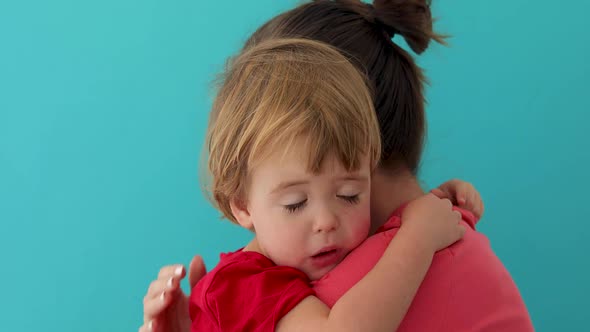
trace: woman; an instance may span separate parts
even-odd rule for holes
[[[442,38],[433,32],[429,4],[423,0],[376,0],[373,5],[354,0],[319,0],[299,6],[272,19],[256,31],[246,43],[247,47],[273,37],[303,37],[325,42],[339,49],[362,71],[366,73],[373,87],[375,107],[380,126],[383,147],[381,165],[373,175],[371,208],[373,233],[385,224],[404,204],[425,194],[416,177],[421,158],[425,129],[423,87],[426,79],[411,56],[390,39],[395,35],[402,36],[414,52],[420,54],[427,48],[431,39],[442,43]],[[520,295],[509,274],[492,251],[485,237],[473,230],[465,235],[469,240],[462,241],[434,259],[430,270],[398,331],[420,331],[436,329],[440,331],[468,331],[489,329],[495,331],[533,331],[532,324]],[[171,266],[162,269],[158,278],[150,287],[144,302],[144,324],[139,331],[188,331],[190,327],[187,299],[178,286],[185,273],[183,267]],[[455,193],[467,192],[472,187],[468,184],[451,180],[436,191],[438,195],[451,197],[461,206],[471,208],[477,216],[483,209],[477,198],[463,197]],[[201,259],[195,256],[190,267],[191,287],[205,273]],[[353,254],[348,261],[346,266],[355,267]]]

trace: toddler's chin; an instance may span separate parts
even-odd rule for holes
[[[311,281],[315,281],[320,279],[328,273],[333,269],[340,263],[342,259],[339,262],[331,266],[323,268],[324,269],[307,272],[306,273],[308,277]]]

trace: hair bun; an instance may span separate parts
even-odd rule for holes
[[[410,47],[415,53],[420,54],[426,50],[431,39],[433,39],[440,43],[444,43],[443,37],[434,33],[432,28],[433,22],[430,9],[430,5],[431,1],[425,0],[374,0],[371,10],[375,22],[382,25],[384,30],[392,37],[396,34],[402,35]]]

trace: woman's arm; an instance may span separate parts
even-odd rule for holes
[[[145,296],[143,302],[143,317],[144,321],[143,325],[139,328],[139,332],[189,332],[191,323],[188,306],[188,297],[184,293],[180,287],[180,282],[187,274],[183,265],[171,265],[162,267],[156,280],[151,283]],[[201,257],[197,255],[192,258],[188,272],[190,288],[194,287],[199,280],[205,275],[206,269],[203,261]]]

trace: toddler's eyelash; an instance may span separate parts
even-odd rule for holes
[[[338,195],[339,199],[340,198],[351,204],[357,204],[359,201],[359,195],[357,194],[355,195],[350,196]]]
[[[285,205],[284,208],[290,213],[294,213],[303,208],[307,202],[307,199],[306,199],[302,201],[294,204]],[[359,196],[358,194],[356,195],[349,196],[343,195],[337,195],[337,197],[351,204],[357,204],[359,201]]]
[[[285,205],[285,209],[290,213],[293,213],[304,207],[307,201],[307,199],[304,200],[295,204]]]

